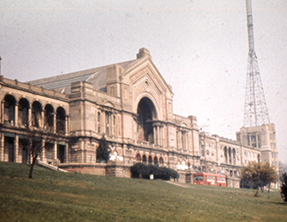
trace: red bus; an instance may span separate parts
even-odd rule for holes
[[[226,176],[222,175],[208,173],[198,172],[193,174],[193,184],[207,185],[216,186],[226,187]]]

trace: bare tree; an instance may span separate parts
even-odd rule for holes
[[[37,160],[37,159],[42,152],[46,145],[46,144],[55,142],[57,138],[55,133],[54,133],[52,128],[46,126],[42,127],[29,126],[29,124],[26,124],[26,132],[25,130],[26,136],[26,144],[25,144],[28,150],[29,163],[30,167],[29,171],[28,178],[32,178],[34,166]]]

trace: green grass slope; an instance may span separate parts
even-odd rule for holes
[[[70,174],[51,171],[35,166],[34,179],[27,179],[29,167],[21,164],[0,162],[0,221],[124,221],[246,221],[287,221],[287,205],[283,203],[278,190],[271,193],[261,193],[259,198],[253,197],[254,191],[238,189],[222,188],[194,185],[189,185],[185,188],[177,186],[161,181],[154,181],[97,176],[80,174]]]

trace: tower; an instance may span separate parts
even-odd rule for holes
[[[252,147],[255,149],[260,149],[262,155],[258,155],[258,161],[265,163],[268,163],[275,168],[277,172],[279,168],[278,153],[276,143],[276,135],[275,124],[270,122],[266,103],[258,65],[257,57],[255,53],[253,25],[252,12],[251,0],[246,0],[246,10],[247,16],[248,36],[249,49],[248,58],[248,64],[246,86],[245,102],[244,119],[244,125],[237,134],[237,140],[241,142],[243,145]],[[275,186],[279,186],[276,183]]]
[[[255,53],[253,24],[251,0],[246,0],[247,25],[248,27],[248,40],[249,44],[248,63],[246,84],[245,104],[244,115],[244,126],[246,127],[255,126],[259,126],[265,124],[269,124],[269,117],[266,103],[262,84],[258,64],[257,57]]]

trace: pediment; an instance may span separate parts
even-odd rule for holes
[[[129,84],[130,85],[138,85],[139,83],[144,81],[145,87],[147,90],[150,86],[155,88],[157,92],[165,93],[169,93],[173,95],[172,91],[170,87],[166,82],[153,63],[150,59],[147,59],[143,61],[139,61],[139,63],[127,70],[124,76],[125,82]]]
[[[114,108],[114,104],[112,102],[108,101],[104,104],[104,105],[108,107]]]

